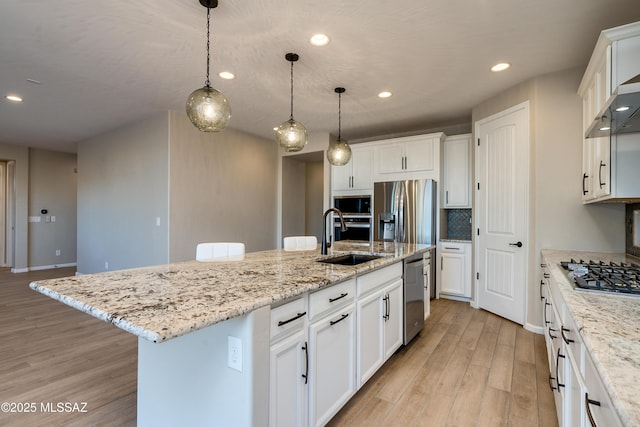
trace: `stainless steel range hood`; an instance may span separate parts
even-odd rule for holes
[[[586,138],[609,137],[610,135],[619,134],[640,132],[640,74],[618,86],[609,99],[609,100],[588,129],[585,135]]]

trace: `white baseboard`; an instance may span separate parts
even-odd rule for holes
[[[64,264],[60,264],[50,265],[40,266],[30,267],[24,271],[33,271],[44,270],[60,268],[71,267],[77,266],[77,263],[66,263]]]
[[[540,326],[533,325],[527,322],[526,324],[525,322],[524,329],[537,334],[544,334],[544,328]]]
[[[24,273],[29,271],[29,268],[12,268],[11,271],[13,273]]]

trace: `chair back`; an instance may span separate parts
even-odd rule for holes
[[[315,250],[317,247],[317,238],[314,236],[291,236],[284,238],[284,250],[287,251]]]
[[[201,243],[197,245],[196,252],[196,261],[217,261],[236,260],[240,260],[244,258],[245,251],[245,247],[244,243],[228,242],[213,242],[209,243]]]

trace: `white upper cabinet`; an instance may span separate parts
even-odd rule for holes
[[[588,203],[604,201],[633,201],[640,198],[640,188],[637,184],[640,180],[640,170],[637,166],[640,162],[640,133],[610,134],[607,120],[614,123],[616,119],[609,110],[619,85],[640,74],[640,22],[603,31],[599,38],[578,90],[583,102],[583,152],[581,186],[583,203]]]
[[[352,152],[352,156],[349,162],[343,166],[331,166],[332,180],[332,188],[334,193],[339,192],[342,194],[371,192],[373,188],[372,169],[372,147],[364,144],[356,144],[351,146]]]
[[[432,134],[412,136],[372,142],[374,161],[373,177],[375,182],[413,179],[438,179],[440,170],[440,145],[445,136],[442,132]]]
[[[447,137],[444,142],[443,155],[443,208],[471,208],[471,134],[466,134]]]

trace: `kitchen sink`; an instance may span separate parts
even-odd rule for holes
[[[347,254],[339,256],[325,259],[317,260],[319,262],[332,264],[345,265],[357,265],[362,263],[371,261],[382,257],[376,255],[354,254]]]

